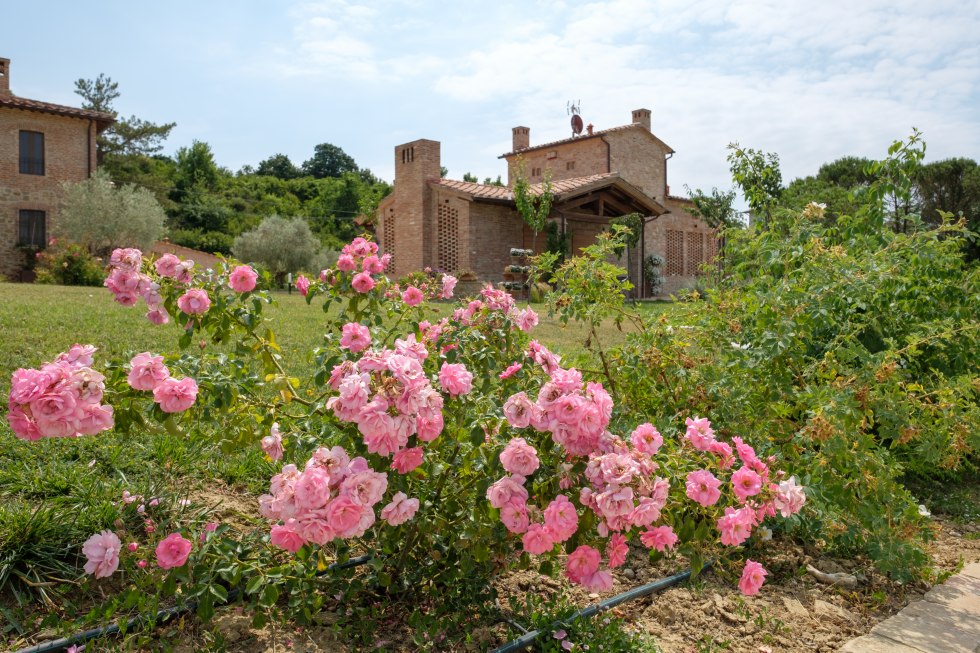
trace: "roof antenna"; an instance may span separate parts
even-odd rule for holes
[[[573,138],[579,136],[582,132],[584,124],[580,114],[580,100],[574,102],[570,101],[567,104],[566,108],[567,114],[571,114],[571,125]]]

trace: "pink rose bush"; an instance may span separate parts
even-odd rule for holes
[[[19,369],[12,374],[9,396],[7,420],[15,436],[25,440],[38,440],[42,438],[92,435],[113,428],[113,406],[101,404],[105,388],[105,376],[91,368],[95,347],[88,345],[74,345],[69,351],[61,354],[53,361],[43,365],[38,369]]]
[[[234,268],[229,275],[228,284],[230,288],[236,292],[242,293],[251,292],[256,288],[258,275],[256,271],[251,267],[247,265],[242,265]]]
[[[675,515],[691,511],[683,502],[689,500],[713,527],[715,543],[734,547],[744,543],[768,516],[795,514],[805,502],[805,495],[795,480],[772,482],[784,474],[770,470],[774,458],[763,462],[741,438],[733,438],[734,447],[718,440],[707,418],[688,419],[683,439],[672,444],[683,456],[663,456],[664,438],[652,424],[640,424],[626,440],[608,431],[613,402],[600,384],[586,383],[576,369],[561,369],[559,360],[538,344],[526,352],[548,375],[533,402],[524,391],[511,395],[502,406],[503,417],[511,429],[551,435],[549,441],[538,441],[538,447],[559,446],[566,459],[583,461],[571,469],[582,469],[561,485],[567,489],[578,479],[577,505],[562,493],[544,508],[529,503],[529,478],[539,470],[539,451],[523,437],[512,438],[499,454],[500,464],[508,474],[489,487],[486,498],[507,530],[519,536],[524,551],[532,555],[546,554],[577,532],[580,510],[592,512],[596,536],[606,540],[605,555],[589,544],[580,544],[567,559],[565,575],[572,581],[596,592],[611,589],[613,581],[607,569],[623,565],[628,554],[628,538],[636,536],[643,545],[663,553],[674,549],[680,539],[672,524]],[[760,565],[739,585],[746,594],[757,593],[765,574]],[[682,494],[672,491],[672,481],[687,466]],[[741,466],[731,472],[736,454]]]

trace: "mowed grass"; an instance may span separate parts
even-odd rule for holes
[[[200,497],[202,489],[211,489],[211,503],[199,498],[189,511],[168,510],[159,515],[160,523],[186,524],[189,512],[204,520],[206,511],[215,509],[213,488],[247,502],[266,489],[276,466],[264,458],[257,444],[264,433],[256,433],[256,445],[228,454],[210,440],[205,427],[186,439],[163,433],[120,433],[113,431],[87,438],[46,440],[34,443],[17,440],[0,419],[0,613],[16,619],[0,629],[0,642],[12,645],[47,625],[70,631],[78,606],[98,600],[96,583],[73,584],[81,575],[80,545],[90,534],[106,528],[114,529],[120,518],[129,519],[120,500],[123,491],[166,498],[163,505],[176,506],[178,499]],[[0,283],[0,393],[7,396],[11,373],[19,367],[36,367],[77,343],[97,345],[96,369],[112,359],[124,361],[137,352],[176,353],[181,329],[177,324],[154,326],[144,318],[145,306],[129,308],[116,304],[106,289]],[[265,313],[282,349],[286,370],[302,379],[310,374],[312,350],[322,343],[327,321],[319,303],[308,304],[299,294],[277,293],[274,304]],[[560,326],[543,306],[535,305],[542,321],[531,335],[564,357],[567,365],[585,361],[586,329],[581,325]],[[624,341],[626,332],[606,324],[599,334],[604,348]],[[670,304],[649,304],[639,309],[649,317],[675,310]],[[450,315],[455,305],[439,304],[432,306],[432,320]],[[44,586],[42,591],[23,581],[44,582],[52,578],[73,581]],[[55,598],[54,604],[42,602],[43,593]]]

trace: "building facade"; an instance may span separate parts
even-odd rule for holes
[[[703,264],[712,260],[718,250],[716,232],[690,213],[690,201],[670,196],[667,181],[667,161],[675,152],[651,132],[651,112],[645,108],[632,111],[632,123],[596,132],[590,124],[587,132],[569,139],[531,146],[529,127],[514,127],[512,151],[501,156],[508,165],[508,186],[502,187],[440,178],[440,142],[423,139],[395,147],[395,181],[393,193],[379,204],[376,222],[381,249],[393,256],[389,273],[397,277],[428,267],[452,273],[469,273],[486,282],[507,281],[511,248],[532,249],[538,252],[546,250],[546,234],[533,235],[516,210],[512,186],[519,174],[531,181],[533,192],[540,193],[546,178],[552,181],[554,200],[549,219],[570,244],[572,254],[589,245],[615,218],[636,212],[645,217],[639,245],[617,262],[632,281],[638,297],[668,296],[681,288],[694,286]],[[646,272],[649,257],[662,257],[664,265],[656,266],[659,282]]]
[[[83,181],[93,173],[97,164],[96,136],[113,123],[113,115],[17,97],[10,90],[10,59],[0,58],[0,275],[12,280],[30,279],[29,258],[47,244],[52,228],[56,224],[63,183]]]

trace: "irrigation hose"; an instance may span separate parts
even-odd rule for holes
[[[607,610],[629,601],[646,596],[655,592],[666,589],[688,579],[692,576],[692,570],[688,570],[660,580],[637,587],[593,605],[586,607],[567,618],[555,621],[548,628],[529,631],[518,638],[492,651],[491,653],[510,653],[522,650],[530,646],[539,635],[563,623],[577,619],[590,617],[602,611]],[[709,561],[703,566],[702,571],[707,570],[713,564]]]
[[[80,645],[93,639],[116,635],[124,631],[119,624],[111,624],[92,629],[63,638],[40,643],[19,650],[14,653],[52,653],[64,650],[73,645]],[[160,610],[152,619],[141,615],[129,619],[125,626],[125,632],[151,623],[155,625],[163,624],[177,617],[195,610],[198,604],[197,600],[192,600],[181,606],[174,606]],[[322,576],[332,571],[352,568],[367,562],[374,556],[367,554],[346,561],[342,563],[334,563],[315,575]],[[234,601],[241,592],[241,588],[235,588],[228,592],[228,602]]]

